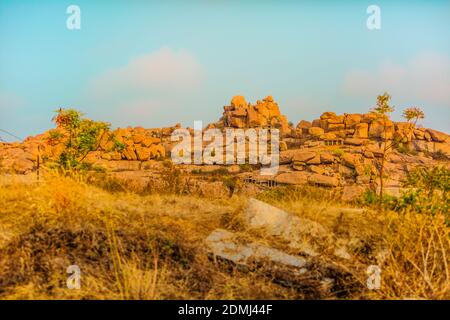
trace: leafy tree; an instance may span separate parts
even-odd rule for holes
[[[403,112],[403,117],[409,122],[415,123],[413,124],[416,125],[417,121],[421,119],[424,119],[425,115],[423,111],[420,108],[416,107],[408,107],[410,108],[406,108]]]
[[[449,194],[450,190],[450,170],[444,166],[437,166],[433,167],[418,167],[409,173],[405,186],[409,188],[408,191],[403,194],[401,198],[397,199],[394,209],[401,212],[403,211],[412,210],[419,213],[430,214],[443,214],[446,220],[447,225],[450,225],[450,198]]]
[[[383,95],[379,95],[377,98],[377,103],[375,107],[373,108],[373,112],[381,116],[387,116],[395,110],[395,107],[390,105],[389,102],[391,98],[391,97],[386,91]]]
[[[56,116],[52,119],[56,124],[58,128],[62,129],[63,134],[51,134],[51,139],[61,142],[64,142],[65,148],[58,161],[59,165],[65,168],[78,168],[82,162],[90,152],[98,150],[100,146],[100,142],[107,134],[108,138],[112,138],[109,132],[110,124],[91,120],[84,117],[84,114],[74,109],[65,109],[61,108],[56,111]]]

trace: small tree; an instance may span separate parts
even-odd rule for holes
[[[398,146],[402,139],[396,136],[388,137],[387,130],[391,122],[389,119],[389,115],[396,109],[390,105],[391,96],[385,92],[384,94],[377,97],[377,104],[372,110],[373,113],[377,115],[377,119],[381,122],[383,132],[379,136],[379,142],[382,146],[382,155],[378,164],[379,182],[380,186],[379,197],[379,205],[381,208],[384,194],[384,174],[386,161],[389,151]],[[405,109],[403,112],[403,116],[410,125],[407,130],[413,130],[418,120],[424,118],[425,116],[424,112],[419,107],[411,107]]]
[[[423,111],[418,107],[409,107],[404,110],[402,115],[407,121],[414,124],[414,126],[417,124],[418,120],[423,119],[424,119],[425,115]]]
[[[100,145],[100,141],[103,139],[104,135],[109,134],[110,124],[103,122],[99,122],[84,118],[84,115],[79,111],[72,109],[63,109],[61,108],[56,111],[56,116],[52,119],[59,128],[63,130],[63,134],[55,134],[51,135],[51,139],[60,142],[64,142],[65,148],[60,155],[58,162],[63,168],[77,168],[90,152],[98,150]]]
[[[390,105],[389,102],[391,98],[391,97],[386,91],[383,95],[379,95],[377,98],[377,103],[375,107],[373,108],[373,112],[381,116],[385,117],[387,116],[395,110],[395,107]]]
[[[373,113],[376,114],[378,120],[381,121],[382,127],[382,132],[378,135],[380,147],[382,144],[383,146],[381,159],[378,165],[379,177],[380,190],[379,195],[379,204],[381,208],[384,191],[384,172],[387,155],[388,150],[392,148],[392,143],[388,143],[387,131],[388,125],[390,122],[389,118],[389,114],[394,111],[394,107],[389,104],[391,97],[386,91],[384,94],[377,97],[377,104],[372,110]]]

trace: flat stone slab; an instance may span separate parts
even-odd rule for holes
[[[321,224],[311,220],[293,215],[285,211],[253,198],[250,198],[244,214],[248,228],[263,229],[267,235],[280,237],[288,242],[290,247],[298,249],[305,254],[312,256],[317,256],[316,249],[309,241],[313,239],[318,242],[327,241],[330,234],[326,228]]]
[[[298,269],[298,274],[304,273],[308,270],[306,268],[307,263],[306,259],[287,254],[279,250],[267,246],[254,243],[243,244],[238,241],[237,235],[229,231],[222,229],[216,229],[207,237],[206,242],[207,245],[213,255],[232,262],[236,264],[236,265],[247,266],[253,261],[265,261]]]
[[[335,286],[343,279],[352,276],[345,271],[322,262],[322,263],[298,256],[291,255],[271,247],[254,242],[246,243],[239,240],[239,236],[232,232],[222,229],[215,229],[205,240],[208,252],[215,258],[229,262],[238,267],[242,267],[243,270],[254,270],[263,274],[268,274],[273,282],[284,286],[288,286],[296,289],[304,293],[306,297],[317,299],[327,297],[343,289]]]

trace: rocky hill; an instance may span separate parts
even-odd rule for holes
[[[270,95],[255,104],[248,103],[243,96],[234,96],[229,105],[224,107],[223,115],[218,122],[209,125],[204,129],[215,128],[276,128],[280,130],[280,169],[275,176],[260,176],[258,171],[236,165],[223,166],[189,165],[179,165],[180,170],[186,173],[219,171],[237,176],[246,183],[261,186],[275,186],[281,184],[309,184],[342,189],[344,199],[352,200],[368,188],[376,189],[379,184],[377,178],[382,160],[386,179],[385,185],[387,192],[395,195],[399,192],[403,182],[408,173],[417,166],[450,165],[450,138],[448,134],[431,129],[423,128],[410,122],[395,122],[386,117],[380,117],[373,113],[337,115],[333,112],[324,112],[319,118],[312,121],[302,120],[294,127],[281,112],[278,105]],[[165,159],[170,159],[170,152],[174,144],[171,140],[171,135],[174,130],[180,128],[179,124],[172,127],[147,129],[140,127],[115,129],[112,133],[114,140],[101,136],[96,151],[90,152],[83,161],[91,165],[102,168],[115,176],[147,183],[160,175]],[[32,175],[57,159],[64,149],[64,144],[54,139],[55,135],[64,135],[60,127],[17,143],[0,143],[0,171],[11,174]],[[121,148],[114,148],[115,144],[119,144]]]

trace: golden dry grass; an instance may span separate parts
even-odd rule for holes
[[[67,177],[55,175],[48,177],[44,183],[28,184],[17,182],[0,184],[0,299],[303,299],[312,297],[297,288],[276,284],[268,273],[246,272],[233,268],[226,268],[208,258],[204,246],[204,240],[213,229],[220,228],[231,229],[247,240],[255,240],[294,253],[282,240],[267,236],[258,231],[248,231],[241,220],[247,199],[245,195],[235,195],[226,199],[164,194],[139,195],[131,192],[109,192],[85,183],[82,177]],[[359,240],[352,259],[348,261],[336,259],[326,247],[318,260],[332,263],[349,272],[360,284],[362,288],[340,297],[344,298],[397,299],[411,298],[450,299],[449,251],[450,247],[449,230],[442,217],[410,213],[403,215],[391,212],[379,212],[371,210],[342,210],[346,206],[338,202],[332,192],[326,192],[322,189],[304,188],[300,190],[281,189],[260,194],[259,198],[299,216],[321,223],[329,230],[331,239]],[[380,290],[367,290],[364,286],[367,276],[365,272],[369,264],[380,264],[382,271],[382,285]],[[76,263],[82,271],[82,290],[69,290],[66,286],[66,267]]]

